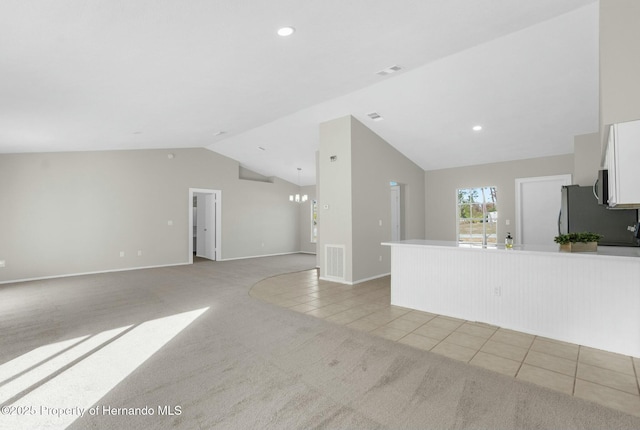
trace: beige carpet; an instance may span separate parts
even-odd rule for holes
[[[0,286],[0,364],[40,346],[59,341],[209,306],[209,309],[103,397],[98,403],[119,408],[165,405],[182,407],[180,416],[86,416],[75,420],[70,429],[187,429],[306,428],[531,429],[640,428],[638,418],[426,352],[252,299],[248,294],[252,285],[267,276],[314,267],[315,256],[296,255],[224,262],[202,262],[189,266],[124,272]],[[95,368],[96,376],[109,369]]]

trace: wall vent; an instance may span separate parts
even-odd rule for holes
[[[345,281],[345,245],[325,245],[325,277]]]

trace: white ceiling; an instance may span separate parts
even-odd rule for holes
[[[573,135],[598,131],[598,3],[594,0],[193,0],[56,0],[2,0],[0,7],[0,153],[125,149],[204,147],[230,157],[261,174],[298,182],[297,166],[303,168],[300,184],[314,184],[319,123],[351,113],[425,170],[568,153],[573,151]],[[404,70],[382,78],[375,72],[397,63]],[[276,36],[276,29],[287,24],[298,30],[288,38]],[[376,111],[385,119],[374,123],[365,114]],[[476,123],[485,127],[480,133],[470,130]]]

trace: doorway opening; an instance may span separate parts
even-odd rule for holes
[[[221,254],[221,191],[208,189],[190,188],[189,193],[188,218],[189,222],[188,237],[189,247],[188,260],[189,264],[193,264],[194,256],[214,261],[218,259]]]
[[[404,186],[394,181],[390,182],[391,223],[391,241],[399,241],[405,239],[404,226]]]

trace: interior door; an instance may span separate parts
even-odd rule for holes
[[[206,210],[205,229],[204,233],[205,237],[205,244],[204,257],[212,260],[216,260],[216,250],[215,246],[216,242],[216,210],[215,205],[216,203],[214,194],[206,194],[204,197]]]
[[[555,176],[524,178],[516,179],[516,232],[515,243],[527,245],[554,245],[553,238],[558,235],[558,219],[561,208],[561,186],[571,184],[571,175],[559,175]]]
[[[216,232],[216,210],[215,206],[216,202],[214,194],[196,193],[197,202],[196,215],[196,221],[197,225],[196,232],[196,256],[212,260],[216,260],[216,242],[215,238]]]

